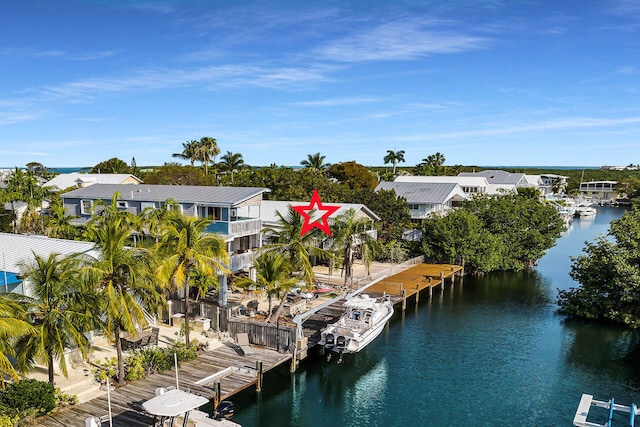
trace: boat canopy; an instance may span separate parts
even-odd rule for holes
[[[207,398],[181,390],[173,389],[157,396],[143,403],[142,406],[148,414],[164,417],[176,417],[206,404],[209,402]]]
[[[372,298],[365,294],[350,299],[345,301],[344,306],[348,308],[365,310],[366,309],[372,309],[375,303],[376,303],[376,299]]]

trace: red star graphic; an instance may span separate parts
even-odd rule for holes
[[[323,231],[328,236],[332,236],[328,220],[329,216],[339,209],[341,206],[326,206],[322,205],[317,189],[315,189],[309,205],[299,206],[292,206],[292,208],[300,214],[305,219],[301,229],[300,236],[302,236],[316,227]],[[319,219],[315,219],[312,222],[311,212],[315,210],[324,212]],[[317,214],[313,216],[317,218]]]

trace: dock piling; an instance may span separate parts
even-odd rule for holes
[[[261,360],[257,360],[256,363],[257,378],[256,385],[256,391],[259,395],[262,391],[263,369],[263,364]]]

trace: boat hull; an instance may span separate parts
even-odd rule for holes
[[[322,330],[320,344],[328,351],[340,354],[356,353],[360,351],[378,337],[393,314],[393,305],[389,299],[386,299],[382,302],[377,302],[373,303],[369,302],[359,305],[359,301],[353,302],[337,322],[328,326]]]

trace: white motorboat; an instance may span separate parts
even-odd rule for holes
[[[345,313],[334,323],[329,325],[322,330],[319,344],[331,352],[336,353],[341,357],[343,353],[357,353],[377,337],[393,314],[393,304],[388,296],[379,301],[364,294],[345,300]]]
[[[197,409],[210,401],[206,398],[180,389],[170,389],[160,388],[156,390],[156,396],[142,403],[143,409],[155,418],[154,426],[201,426],[224,427],[241,427],[236,423],[224,418],[225,414],[215,418],[209,418],[207,414]],[[231,415],[234,410],[231,408]],[[217,407],[216,411],[220,411]]]
[[[576,206],[575,211],[575,216],[580,217],[591,217],[596,215],[597,211],[595,207],[591,206]]]

